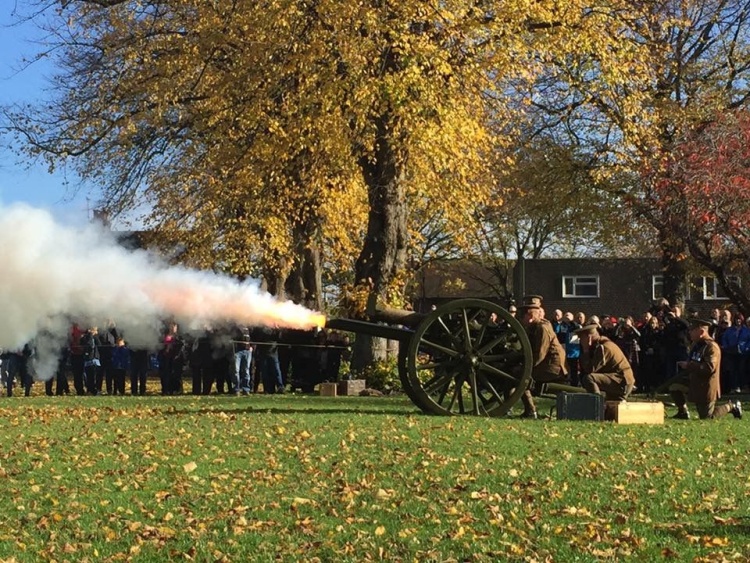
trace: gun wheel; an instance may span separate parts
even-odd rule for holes
[[[505,309],[491,302],[478,299],[460,299],[441,305],[420,323],[409,343],[407,355],[401,358],[401,373],[406,393],[419,408],[428,414],[451,415],[504,416],[520,398],[531,381],[532,356],[530,344],[523,326]]]

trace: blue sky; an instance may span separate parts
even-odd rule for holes
[[[7,205],[18,202],[24,202],[34,207],[47,209],[60,221],[69,224],[87,221],[89,217],[87,195],[94,201],[97,194],[90,194],[83,188],[76,190],[80,185],[80,181],[68,172],[67,178],[69,186],[65,187],[65,178],[61,173],[49,174],[45,164],[20,160],[7,145],[7,139],[1,139],[0,144],[0,203]],[[16,0],[3,0],[0,4],[0,105],[45,99],[46,78],[55,73],[52,62],[45,60],[22,69],[24,57],[31,58],[40,47],[33,42],[40,40],[41,34],[32,23],[18,23],[19,19],[14,12],[16,4],[22,11],[24,2]]]

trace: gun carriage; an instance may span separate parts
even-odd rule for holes
[[[403,389],[416,406],[427,414],[452,415],[505,416],[531,383],[532,359],[531,345],[523,327],[517,319],[501,306],[482,299],[458,299],[441,305],[431,312],[426,314],[380,307],[368,307],[368,321],[338,318],[327,320],[326,327],[399,341],[398,370]],[[581,392],[580,388],[557,384],[547,384],[547,391],[562,391]]]

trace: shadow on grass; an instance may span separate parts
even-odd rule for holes
[[[682,538],[686,535],[701,538],[712,538],[726,536],[750,536],[750,516],[739,516],[737,517],[729,517],[721,521],[716,521],[712,524],[708,525],[700,526],[688,524],[679,524],[675,523],[667,525],[657,526],[657,530],[676,537]]]
[[[725,522],[704,526],[686,527],[687,534],[703,537],[736,536],[750,536],[750,517],[742,516],[738,517],[727,518]]]
[[[310,408],[290,407],[290,408],[251,406],[236,408],[226,408],[170,409],[165,410],[165,415],[180,415],[213,414],[219,413],[232,414],[260,415],[269,413],[274,414],[352,414],[408,416],[431,416],[419,410],[410,411],[406,409],[392,409],[384,408],[380,409],[367,407],[363,408],[353,405],[348,408]]]

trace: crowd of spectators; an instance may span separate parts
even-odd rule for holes
[[[175,322],[167,323],[158,341],[149,347],[129,347],[127,338],[112,320],[104,329],[94,326],[83,328],[75,323],[71,326],[66,344],[60,349],[53,373],[39,373],[41,366],[51,364],[40,360],[36,344],[32,341],[19,350],[5,351],[0,355],[0,371],[2,384],[8,396],[12,396],[16,385],[20,385],[25,395],[30,395],[35,379],[43,380],[45,393],[49,395],[126,395],[146,395],[148,381],[159,380],[156,392],[165,395],[193,394],[206,396],[211,393],[245,395],[261,391],[267,394],[298,390],[309,393],[321,382],[339,380],[342,362],[349,359],[349,337],[343,334],[323,329],[309,330],[283,330],[260,327],[254,328],[238,325],[217,329],[206,326],[201,333],[183,334]]]
[[[38,373],[37,351],[32,341],[19,350],[3,352],[0,356],[0,377],[7,395],[12,395],[16,384],[29,396],[35,379],[43,380],[46,395],[79,394],[146,395],[147,381],[158,378],[158,392],[164,395],[191,393],[195,395],[219,394],[282,393],[288,391],[312,392],[318,383],[339,380],[342,362],[349,359],[350,343],[347,334],[321,329],[308,331],[242,327],[205,328],[200,334],[183,334],[176,323],[167,323],[159,340],[150,347],[129,348],[126,337],[112,320],[104,328],[71,326],[67,344],[60,349],[54,373]],[[588,324],[597,324],[601,333],[620,347],[634,370],[637,393],[652,393],[677,374],[677,363],[688,358],[690,312],[685,319],[682,309],[661,301],[638,316],[617,317],[555,310],[548,317],[559,340],[565,350],[570,384],[580,385],[580,345],[574,331]],[[729,309],[714,309],[710,314],[711,335],[722,348],[721,388],[732,393],[750,392],[750,320]],[[190,381],[190,389],[185,389],[185,381]]]
[[[552,312],[550,320],[561,344],[565,347],[571,383],[579,386],[580,346],[574,331],[586,324],[597,323],[601,334],[613,341],[620,347],[632,366],[636,377],[636,393],[654,393],[667,381],[677,375],[677,362],[688,360],[688,352],[691,344],[689,336],[689,318],[698,314],[691,312],[684,316],[680,306],[670,307],[666,300],[661,300],[639,316],[614,317],[606,314],[588,316],[583,312],[574,313],[557,310]],[[710,335],[719,345],[722,351],[721,374],[721,387],[725,392],[738,393],[750,391],[750,320],[731,310],[717,308],[710,313]]]

